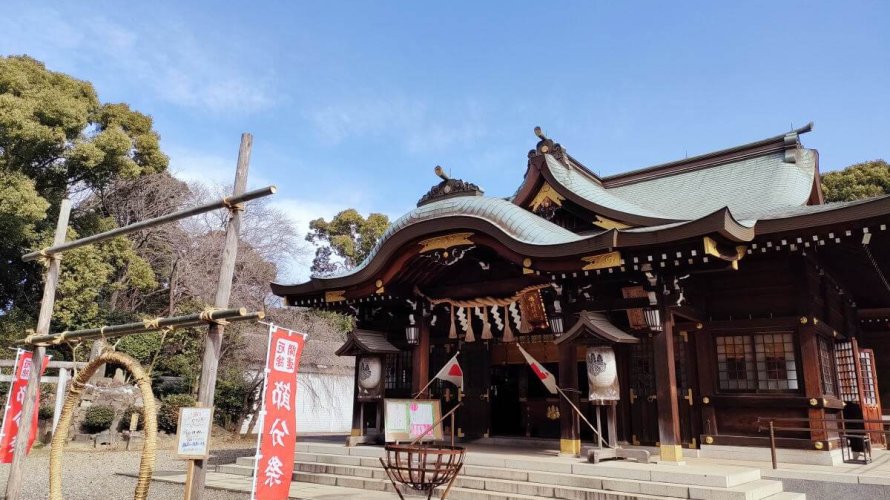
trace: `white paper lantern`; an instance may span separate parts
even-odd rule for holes
[[[608,346],[596,346],[587,348],[587,368],[589,387],[590,392],[589,397],[591,401],[614,400],[620,399],[620,394],[616,360],[615,354],[613,348]]]

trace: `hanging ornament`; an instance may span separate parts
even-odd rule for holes
[[[504,323],[498,311],[498,306],[494,305],[496,306],[492,306],[491,313],[493,319],[495,323],[496,329],[503,331],[504,329]]]
[[[476,310],[478,316],[482,319],[483,325],[481,334],[480,338],[483,340],[489,340],[493,338],[490,324],[488,318],[488,307],[483,307]]]
[[[473,309],[472,307],[467,310],[466,314],[465,333],[466,331],[465,342],[475,342],[475,335],[472,324],[472,319]]]
[[[512,329],[511,325],[512,321],[511,314],[513,307],[514,309],[515,304],[511,304],[509,308],[505,308],[505,318],[503,330],[503,334],[502,341],[506,343],[515,341],[515,338]]]
[[[457,339],[458,337],[456,329],[455,315],[454,306],[450,304],[450,322],[449,339]]]

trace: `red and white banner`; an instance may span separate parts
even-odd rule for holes
[[[293,473],[296,431],[296,403],[297,377],[300,359],[307,335],[270,324],[269,340],[262,401],[260,412],[261,424],[254,470],[254,478],[251,498],[258,500],[287,500]]]
[[[535,359],[529,354],[518,344],[518,343],[516,344],[523,356],[530,366],[532,370],[545,386],[551,394],[557,394],[558,390],[555,377]]]
[[[14,371],[15,376],[10,386],[2,426],[0,430],[0,463],[11,463],[13,456],[26,393],[28,380],[30,376],[32,367],[32,352],[18,350]],[[35,405],[31,421],[31,428],[25,454],[29,453],[36,437],[38,426],[38,417],[40,394],[38,387]],[[41,375],[45,372],[50,356],[44,356]]]

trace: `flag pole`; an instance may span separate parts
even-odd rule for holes
[[[433,382],[437,380],[437,378],[433,377],[420,391],[413,396],[412,401],[415,400],[426,391],[426,389],[430,387]]]
[[[611,448],[612,446],[605,442],[600,433],[589,421],[577,407],[563,391],[562,389],[557,386],[556,388],[560,395],[562,395],[569,404],[579,416],[591,429],[595,433],[599,440],[600,444],[605,446]]]

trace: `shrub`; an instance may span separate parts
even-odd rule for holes
[[[191,394],[171,394],[163,398],[158,415],[158,426],[159,430],[169,433],[175,433],[177,429],[178,423],[179,409],[183,407],[188,407],[196,405],[196,400]]]
[[[86,411],[84,419],[81,425],[84,431],[90,433],[97,433],[109,429],[115,416],[114,408],[106,405],[91,405]]]
[[[41,405],[38,411],[38,420],[51,420],[54,415],[54,407],[49,405]]]
[[[129,430],[131,415],[136,414],[138,415],[138,419],[137,430],[143,430],[144,426],[143,407],[131,406],[124,411],[118,426],[118,431]]]

